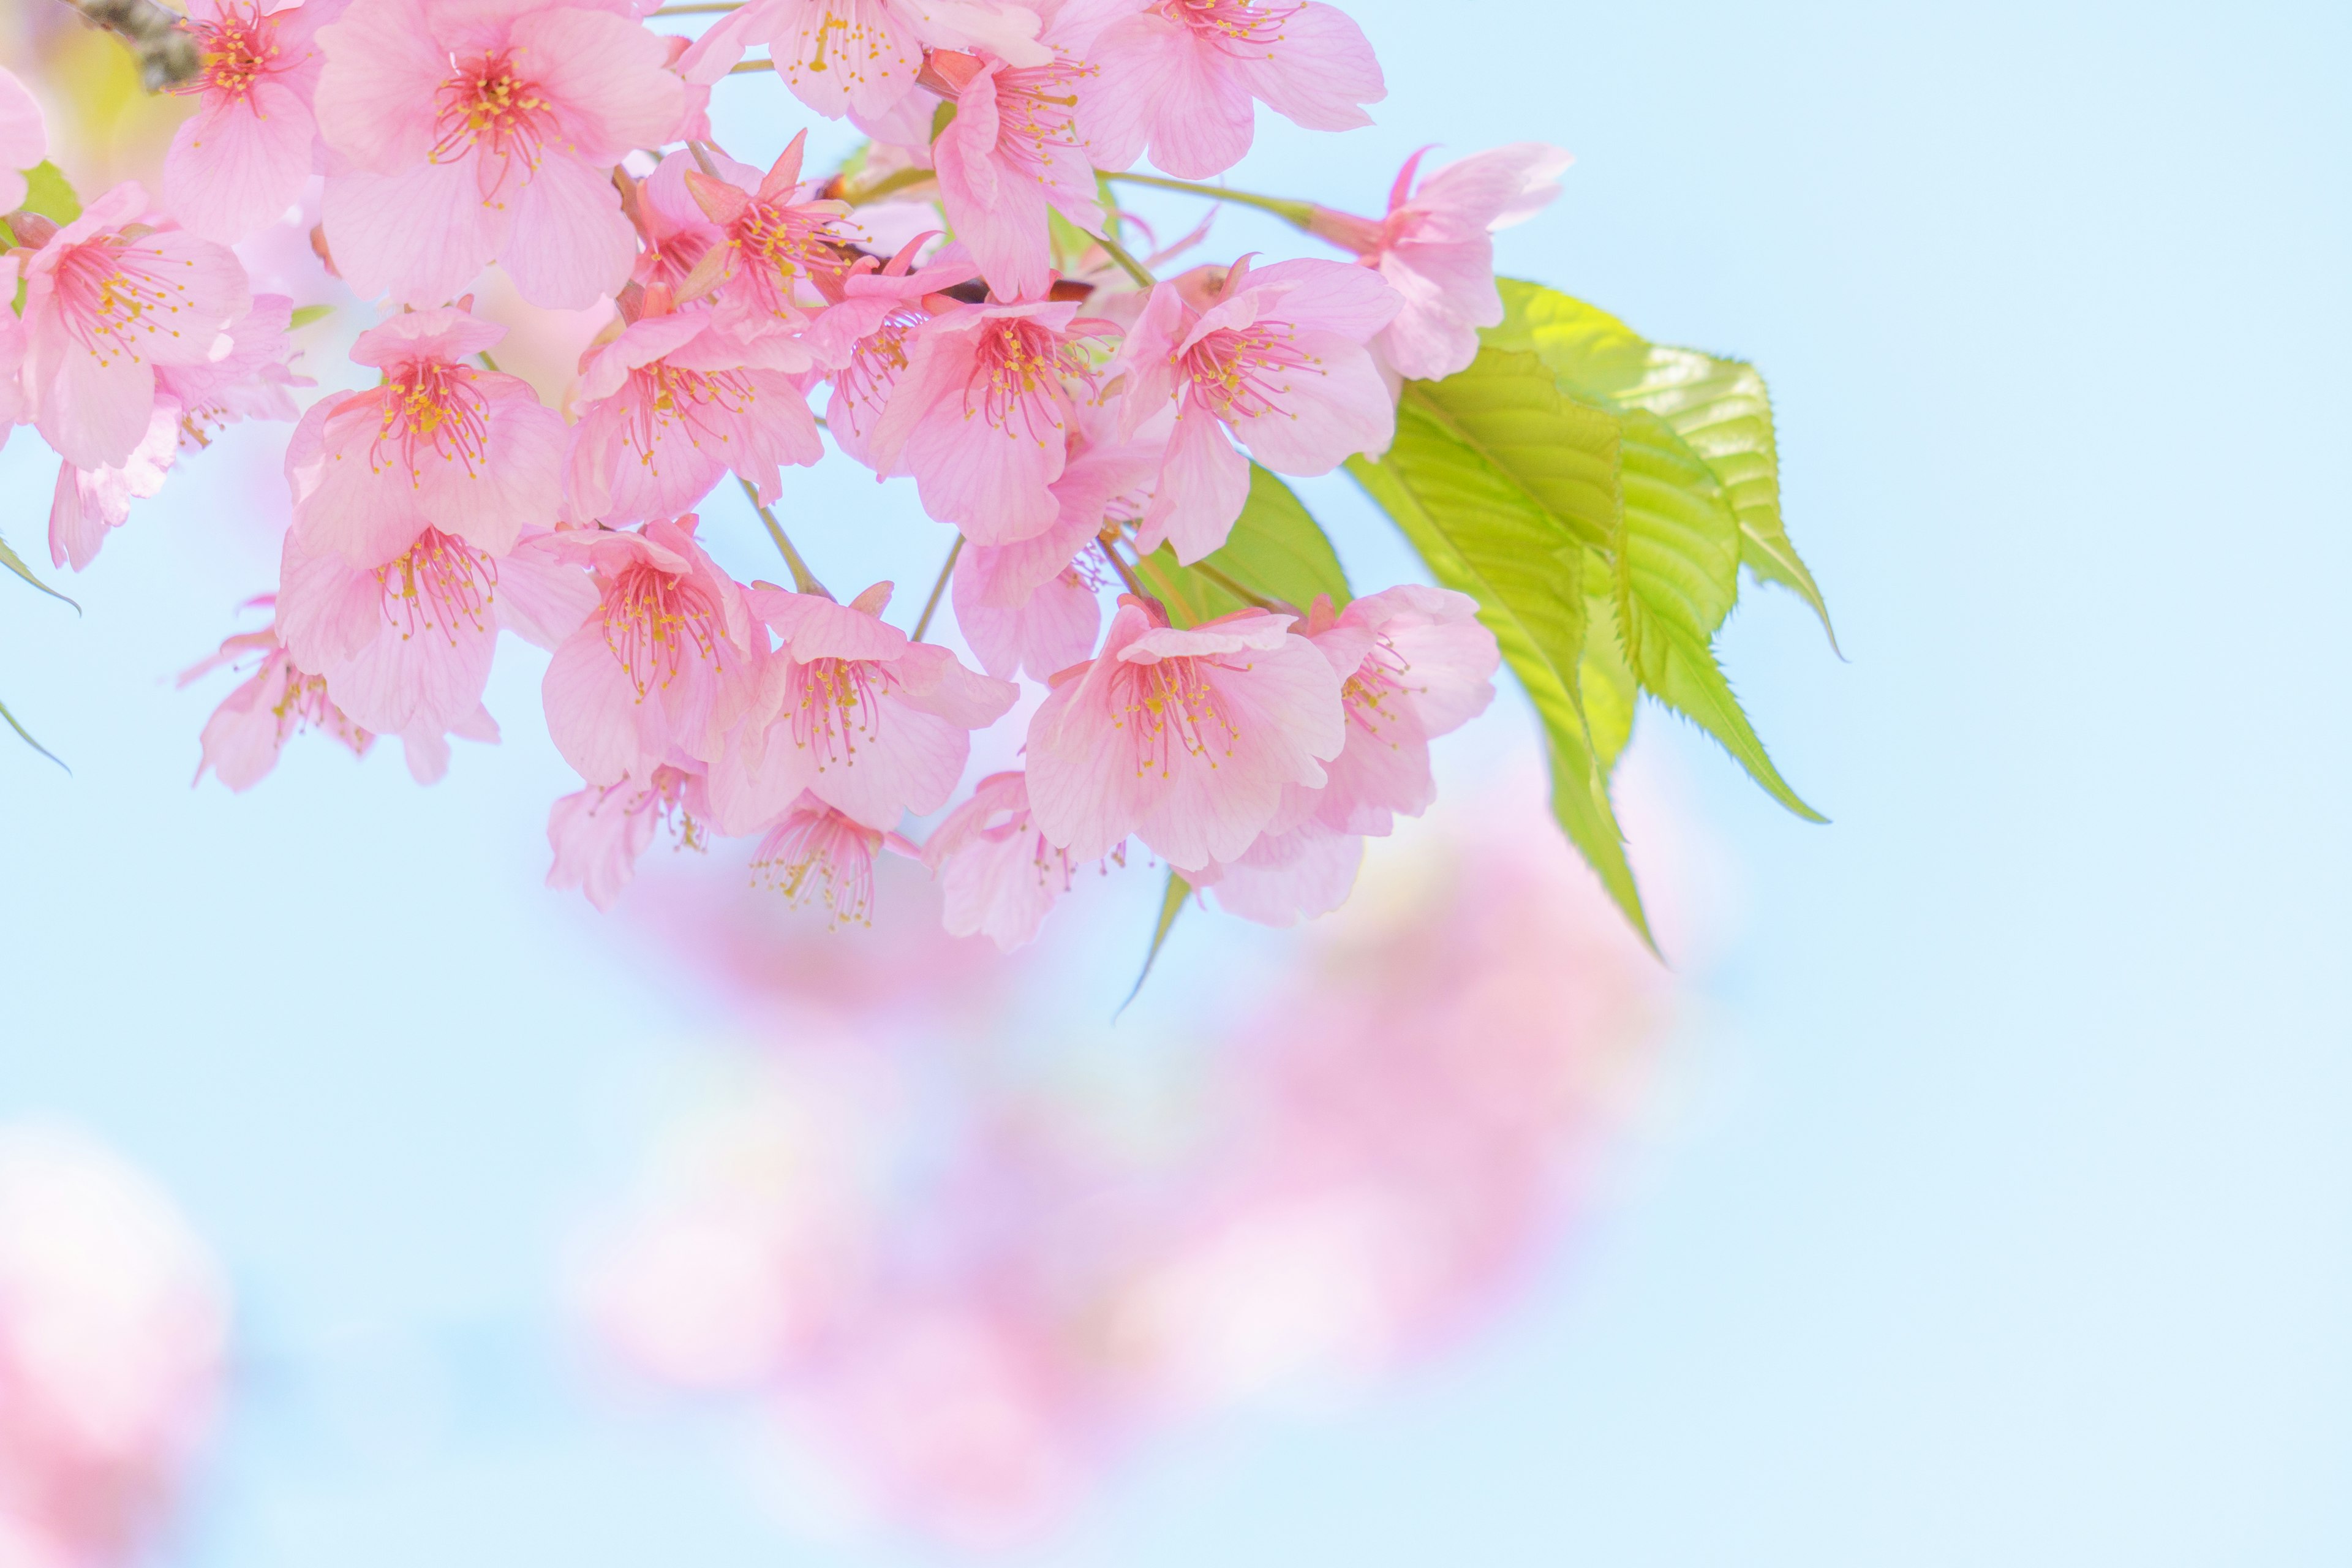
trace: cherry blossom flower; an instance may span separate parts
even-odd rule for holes
[[[1232,443],[1239,440],[1257,461],[1276,472],[1304,476],[1325,474],[1354,453],[1383,451],[1393,434],[1394,403],[1363,344],[1391,320],[1402,301],[1396,291],[1366,268],[1338,262],[1297,259],[1254,269],[1244,258],[1196,310],[1180,279],[1157,284],[1104,378],[1126,376],[1123,421],[1129,433],[1173,403],[1176,417],[1154,496],[1139,533],[1139,547],[1150,552],[1165,539],[1187,565],[1222,546],[1248,496],[1249,466]]]
[[[664,763],[711,761],[753,695],[767,655],[766,636],[751,616],[743,588],[715,564],[693,535],[698,520],[691,514],[622,531],[583,531],[561,535],[562,549],[593,568],[600,603],[556,649],[542,686],[549,731],[566,760],[591,784],[613,784],[626,777],[648,777]]]
[[[806,399],[788,373],[807,370],[811,360],[805,346],[784,337],[741,338],[708,310],[643,316],[585,359],[578,391],[583,405],[566,469],[568,497],[575,521],[599,520],[616,524],[676,515],[695,506],[730,468],[755,485],[763,505],[778,499],[781,464],[813,465],[824,450]]]
[[[1265,832],[1238,859],[1197,871],[1190,878],[1194,886],[1206,888],[1218,905],[1228,912],[1266,926],[1288,926],[1331,912],[1344,905],[1353,887],[1363,856],[1363,838],[1311,820],[1286,832]]]
[[[1024,774],[1016,771],[989,775],[934,829],[923,847],[923,859],[939,879],[943,897],[945,929],[953,936],[986,935],[1007,953],[1033,941],[1055,900],[1071,886],[1074,874],[1070,856],[1048,843],[1031,816]]]
[[[911,472],[926,512],[955,525],[975,544],[1017,543],[1051,527],[1059,510],[1051,487],[1063,472],[1066,442],[1080,396],[1091,398],[1093,376],[1084,342],[1112,332],[1108,322],[1077,319],[1077,303],[1034,300],[1011,304],[953,305],[908,330],[904,338],[907,363],[866,450],[877,473]]]
[[[1339,682],[1327,658],[1290,629],[1294,617],[1252,610],[1186,631],[1171,627],[1140,601],[1123,595],[1098,655],[1087,665],[1066,674],[1032,719],[1028,732],[1028,789],[1034,817],[1049,840],[1079,860],[1099,858],[1132,833],[1179,869],[1238,858],[1273,819],[1287,784],[1322,785],[1328,762],[1346,742]]]
[[[1433,380],[1465,370],[1477,355],[1477,329],[1501,323],[1505,310],[1494,279],[1492,231],[1524,222],[1559,195],[1557,178],[1572,162],[1570,153],[1548,144],[1525,142],[1478,153],[1446,166],[1412,189],[1424,149],[1409,159],[1394,182],[1386,216],[1378,221],[1316,206],[1306,226],[1311,232],[1355,254],[1364,265],[1374,268],[1399,291],[1403,305],[1375,342],[1377,352],[1401,376]]]
[[[913,89],[929,47],[984,47],[1021,65],[1043,64],[1052,54],[1034,42],[1039,23],[1034,7],[984,0],[752,0],[710,28],[680,59],[679,68],[695,79],[716,80],[752,46],[766,45],[780,79],[808,107],[832,119],[852,112],[864,123],[886,117]]]
[[[95,559],[110,531],[127,522],[131,501],[158,494],[175,462],[181,447],[182,425],[177,404],[167,399],[153,405],[145,437],[121,463],[93,468],[79,468],[69,461],[61,461],[52,498],[48,536],[51,563],[81,572]]]
[[[1341,11],[1315,0],[1153,0],[1100,31],[1087,53],[1097,73],[1084,88],[1088,154],[1098,168],[1124,170],[1148,151],[1157,167],[1183,179],[1206,179],[1230,169],[1252,145],[1256,100],[1309,130],[1341,131],[1372,123],[1361,105],[1381,100],[1387,93],[1375,55],[1357,25]]]
[[[919,858],[920,851],[895,832],[883,832],[823,802],[813,793],[803,793],[792,806],[779,815],[760,841],[751,859],[754,875],[795,905],[814,901],[827,908],[833,926],[872,923],[874,853],[885,846],[911,858]]]
[[[152,421],[159,368],[203,364],[229,351],[223,330],[250,309],[251,298],[244,269],[228,249],[179,229],[149,227],[152,215],[143,188],[127,182],[91,202],[80,216],[50,235],[26,264],[22,317],[26,331],[25,371],[36,427],[69,465],[93,470],[121,465],[139,447]]]
[[[187,26],[204,51],[201,71],[175,90],[199,97],[199,108],[178,128],[164,163],[163,205],[192,232],[223,244],[236,244],[278,219],[298,202],[314,166],[317,129],[310,103],[322,64],[314,35],[341,10],[343,0],[190,0]]]
[[[744,831],[807,794],[876,830],[894,828],[906,813],[926,814],[946,804],[970,757],[970,732],[1001,719],[1018,697],[1015,687],[968,669],[947,648],[918,642],[879,618],[892,589],[887,582],[872,586],[846,606],[816,595],[755,588],[751,607],[781,638],[755,704],[712,776],[712,799],[726,831]]]
[[[1088,232],[1100,232],[1105,219],[1076,119],[1076,86],[1089,68],[1063,57],[1034,66],[1013,66],[998,57],[940,49],[930,55],[925,71],[955,103],[956,114],[934,142],[933,155],[942,208],[952,229],[971,252],[993,293],[1004,300],[1045,298],[1052,279],[1048,207]]]
[[[593,785],[558,800],[551,810],[547,833],[554,860],[545,882],[551,889],[580,889],[598,910],[613,910],[635,877],[635,864],[661,825],[670,824],[682,847],[703,847],[702,822],[710,816],[699,773],[665,765],[655,769],[644,784],[629,778],[608,785]]]
[[[323,676],[299,668],[272,629],[230,636],[215,654],[182,673],[178,682],[183,688],[212,670],[259,653],[262,661],[254,673],[222,702],[203,728],[201,757],[194,782],[212,770],[233,793],[247,790],[274,769],[287,742],[303,729],[319,729],[361,757],[372,747],[374,737],[342,713],[329,698]]]
[[[801,314],[793,297],[795,282],[821,275],[835,276],[846,269],[838,225],[851,208],[838,200],[800,199],[799,184],[806,132],[798,132],[765,174],[742,180],[743,165],[721,165],[722,179],[666,159],[664,169],[677,168],[677,179],[699,214],[715,228],[725,254],[706,268],[722,301],[753,316],[796,321]]]
[[[813,353],[833,370],[833,390],[826,408],[826,428],[839,447],[856,460],[876,468],[870,445],[898,381],[908,366],[907,334],[929,317],[928,300],[971,280],[977,271],[961,246],[950,246],[920,269],[910,270],[919,241],[910,241],[882,268],[851,274],[841,284],[842,299],[825,308],[803,336]]]
[[[26,200],[27,185],[23,172],[42,163],[48,153],[45,121],[37,101],[17,77],[0,69],[0,213],[15,212]]]
[[[402,556],[429,527],[492,556],[506,552],[527,527],[550,527],[557,518],[566,429],[525,381],[464,363],[500,341],[505,329],[478,320],[460,307],[397,314],[361,334],[351,353],[355,363],[383,369],[382,385],[314,404],[295,431],[285,463],[295,498],[296,525],[316,548],[334,550],[353,566],[372,569]]]
[[[446,0],[357,0],[317,37],[326,58],[315,101],[322,136],[345,163],[328,180],[323,210],[326,238],[341,273],[362,297],[434,306],[461,292],[484,265],[499,260],[525,299],[551,309],[583,309],[626,280],[637,250],[608,171],[630,150],[672,141],[686,111],[686,85],[667,69],[671,45],[625,14],[534,0],[486,8]]]
[[[190,1466],[209,1433],[226,1381],[231,1301],[221,1270],[165,1192],[101,1144],[62,1124],[22,1122],[0,1129],[0,1561],[15,1568],[121,1568],[150,1558]]]

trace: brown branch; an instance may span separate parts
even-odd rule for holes
[[[203,55],[195,38],[183,27],[181,16],[153,0],[64,0],[89,24],[114,33],[122,39],[139,61],[143,87],[151,93],[169,89],[195,77],[203,68]]]

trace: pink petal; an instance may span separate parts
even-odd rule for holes
[[[394,175],[352,171],[328,178],[321,209],[327,242],[346,283],[364,300],[390,295],[396,302],[432,307],[460,294],[504,247],[515,223],[512,210],[482,201],[476,175],[477,160],[471,155],[447,164],[419,162]]]
[[[222,244],[234,244],[282,217],[298,201],[311,169],[315,127],[309,106],[295,91],[267,79],[255,84],[248,97],[211,99],[178,129],[165,160],[163,190],[166,207],[193,233]]]
[[[1139,547],[1149,552],[1164,541],[1171,544],[1180,563],[1189,565],[1223,546],[1247,500],[1250,480],[1248,462],[1234,449],[1223,426],[1199,405],[1188,401],[1178,415],[1154,497],[1139,532]]]
[[[1385,99],[1385,84],[1374,52],[1358,25],[1343,12],[1318,0],[1308,0],[1280,23],[1280,41],[1257,58],[1244,57],[1239,65],[1256,97],[1299,125],[1310,130],[1342,131],[1373,123],[1360,105]]]
[[[636,237],[608,174],[577,157],[550,152],[514,201],[512,236],[499,258],[525,300],[551,310],[583,310],[625,283],[636,256]]]

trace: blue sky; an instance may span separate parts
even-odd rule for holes
[[[1744,927],[1698,987],[1707,1026],[1685,1045],[1677,1102],[1557,1276],[1474,1350],[1345,1419],[1229,1423],[1182,1439],[1117,1483],[1041,1563],[1153,1564],[2323,1563],[2352,1555],[2352,1026],[2347,1026],[2342,596],[2352,575],[2352,509],[2332,470],[2351,425],[2346,13],[2313,6],[1432,6],[1353,4],[1390,75],[1378,128],[1331,139],[1266,123],[1235,185],[1370,208],[1409,152],[1542,138],[1579,155],[1559,204],[1501,242],[1503,267],[1598,301],[1654,337],[1753,358],[1776,392],[1790,527],[1829,595],[1849,663],[1790,598],[1761,598],[1727,630],[1725,659],[1785,772],[1835,826],[1797,823],[1671,719],[1643,721],[1739,865]],[[617,1413],[572,1377],[551,1291],[570,1228],[625,1172],[667,1054],[703,1021],[622,965],[586,914],[540,891],[540,825],[564,772],[530,721],[536,669],[510,658],[490,696],[510,735],[420,794],[389,756],[364,766],[310,744],[250,796],[184,787],[205,709],[163,678],[220,637],[229,605],[268,582],[272,552],[234,464],[268,461],[258,443],[193,464],[72,588],[88,614],[5,595],[0,693],[77,772],[0,751],[13,827],[0,841],[0,1113],[62,1111],[110,1139],[169,1184],[239,1279],[254,1389],[182,1548],[195,1564],[900,1563],[919,1552],[796,1541],[760,1510],[723,1426]],[[901,500],[836,475],[804,492],[874,525],[834,557],[840,580],[932,542]],[[772,82],[723,84],[720,134],[747,156],[782,142]],[[1397,560],[1342,482],[1309,487],[1360,576]],[[23,436],[0,456],[20,547],[35,543],[47,463]],[[1220,243],[1286,245],[1242,218]]]

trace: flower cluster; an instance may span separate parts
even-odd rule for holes
[[[1248,590],[1215,567],[1262,479],[1321,475],[1391,442],[1400,382],[1461,371],[1501,314],[1488,232],[1542,205],[1565,155],[1531,144],[1472,156],[1416,184],[1417,156],[1380,219],[1259,197],[1349,258],[1238,258],[1159,279],[1126,247],[1118,183],[1179,184],[1221,174],[1249,149],[1258,103],[1315,130],[1366,125],[1383,79],[1356,24],[1317,0],[748,0],[695,38],[663,34],[642,0],[193,0],[186,19],[204,58],[158,195],[126,183],[66,220],[16,211],[5,267],[22,303],[0,322],[0,414],[34,426],[59,455],[51,556],[79,571],[173,465],[231,420],[293,420],[283,467],[291,509],[269,628],[230,637],[215,659],[250,671],[205,727],[202,767],[246,789],[307,726],[361,752],[394,734],[422,783],[446,771],[451,737],[498,738],[483,700],[502,629],[549,650],[544,721],[584,786],[551,812],[552,882],[609,906],[656,831],[747,838],[755,874],[848,921],[866,918],[877,851],[919,856],[944,883],[951,930],[1024,942],[1078,866],[1148,851],[1236,914],[1286,924],[1345,899],[1366,837],[1430,804],[1429,743],[1486,706],[1498,654],[1467,596],[1417,585],[1295,604]],[[912,633],[886,619],[891,584],[836,601],[789,539],[786,469],[823,459],[828,442],[882,478],[906,477],[952,548]],[[254,291],[240,256],[299,214],[319,264],[380,311],[350,351],[374,384],[297,405],[289,299]],[[737,162],[711,141],[709,100],[721,81],[763,68],[814,114],[848,117],[872,139],[848,168],[811,178],[800,137],[767,169]],[[489,268],[531,306],[607,315],[559,409],[496,362],[504,330],[474,309]],[[792,587],[736,581],[706,549],[697,513],[722,484],[750,496],[783,555]],[[1025,767],[982,779],[956,805],[976,732],[1018,713]],[[41,157],[39,115],[13,79],[0,100],[0,163],[26,168]],[[1241,607],[1213,617],[1171,609],[1168,581],[1200,570]],[[924,636],[945,598],[977,668]],[[953,805],[920,847],[900,829]]]

